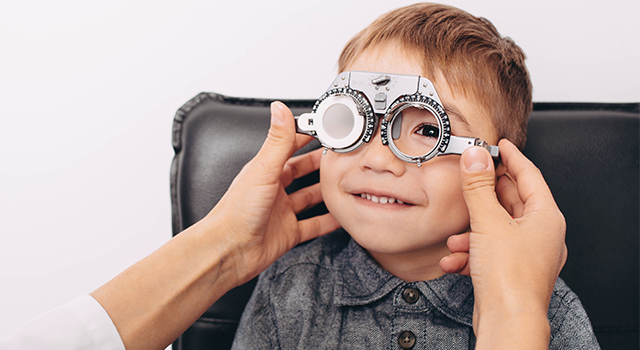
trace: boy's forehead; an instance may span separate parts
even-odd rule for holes
[[[367,48],[355,56],[353,60],[347,65],[345,71],[357,70],[381,72],[395,74],[419,75],[423,77],[422,62],[418,54],[409,51],[405,49],[400,45],[393,42],[386,43],[373,45]]]

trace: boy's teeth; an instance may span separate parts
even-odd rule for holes
[[[404,202],[400,200],[396,199],[392,197],[387,197],[381,196],[379,197],[374,195],[362,193],[360,197],[365,198],[373,202],[381,204],[391,204],[396,202],[400,204],[403,204]]]

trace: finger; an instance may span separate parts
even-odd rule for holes
[[[285,165],[281,179],[284,186],[285,187],[289,186],[293,181],[295,179],[299,178],[319,169],[322,152],[323,150],[319,149],[289,159]]]
[[[469,253],[457,252],[444,257],[440,261],[440,268],[446,273],[456,273],[465,275],[470,277],[469,258]]]
[[[534,211],[541,207],[557,207],[549,189],[539,169],[518,150],[512,143],[503,138],[499,143],[501,158],[510,175],[514,178],[517,188],[517,192],[524,206],[524,210]]]
[[[476,146],[468,149],[463,152],[460,162],[460,173],[462,185],[463,196],[469,211],[471,228],[475,231],[482,220],[494,220],[497,215],[509,215],[498,201],[495,192],[495,175],[493,161],[488,151],[481,147]]]
[[[341,227],[337,221],[332,214],[328,213],[323,215],[317,216],[307,219],[300,221],[299,224],[301,230],[300,237],[300,242],[304,242],[318,237],[336,230]]]
[[[306,145],[313,140],[314,140],[314,137],[304,134],[296,134],[295,146],[295,150],[298,150]]]
[[[470,233],[466,231],[466,233],[450,236],[447,241],[447,246],[450,251],[454,253],[457,252],[468,252],[470,247]]]
[[[252,170],[259,174],[267,182],[272,182],[279,181],[283,166],[295,151],[296,139],[295,125],[293,116],[290,110],[282,103],[276,101],[271,104],[271,123],[267,138],[256,156],[251,163],[254,166],[260,168]]]
[[[289,195],[292,205],[293,209],[296,214],[305,211],[322,202],[322,195],[320,189],[320,183],[315,184],[310,186],[299,190]]]
[[[518,218],[522,216],[524,208],[524,205],[521,200],[518,194],[516,186],[511,179],[506,176],[501,176],[498,180],[496,187],[496,191],[498,199],[501,204],[513,217]]]

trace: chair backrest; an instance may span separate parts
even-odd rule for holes
[[[524,152],[542,171],[567,222],[567,242],[569,257],[561,276],[580,298],[588,314],[603,349],[637,348],[639,336],[639,214],[640,104],[558,103],[536,103],[529,122],[528,140]],[[174,235],[204,217],[219,200],[243,165],[256,154],[266,136],[269,125],[270,100],[233,98],[211,93],[200,93],[177,111],[173,128],[173,144],[175,155],[171,169],[171,192]],[[174,350],[229,349],[240,317],[255,284],[254,280],[227,293],[174,343]],[[310,110],[314,100],[283,100],[296,115]],[[318,181],[316,172],[293,184],[290,191]],[[304,216],[314,215],[327,209],[320,206]],[[319,146],[312,142],[303,152]]]

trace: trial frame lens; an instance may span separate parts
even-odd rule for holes
[[[388,124],[387,128],[391,131],[387,135],[386,140],[390,149],[396,157],[404,161],[414,163],[421,163],[431,159],[436,156],[442,143],[449,140],[444,138],[450,136],[450,131],[448,117],[444,122],[441,114],[427,103],[415,101],[400,103],[389,109],[387,115],[384,119]],[[425,126],[434,126],[437,130],[437,135],[420,135],[418,132]]]

